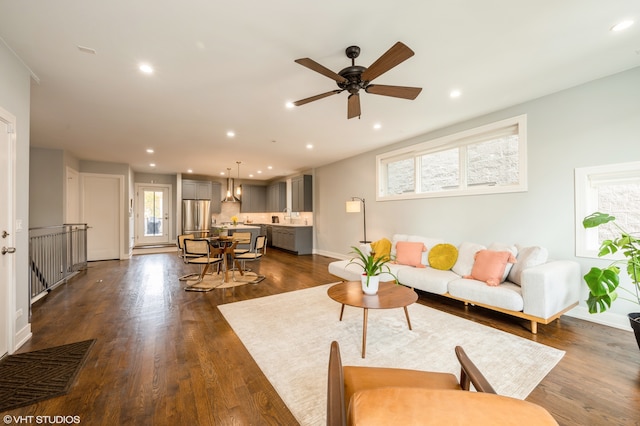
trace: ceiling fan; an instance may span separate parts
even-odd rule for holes
[[[334,90],[297,101],[292,104],[298,106],[346,91],[350,93],[348,100],[348,119],[361,116],[359,92],[362,89],[367,93],[413,100],[418,96],[423,88],[370,84],[374,79],[413,56],[414,52],[402,42],[397,42],[369,67],[355,65],[355,59],[360,55],[360,46],[350,46],[345,50],[346,56],[352,60],[352,65],[336,73],[309,58],[296,59],[295,62],[336,81],[339,89]]]

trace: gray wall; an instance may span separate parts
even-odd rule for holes
[[[30,117],[30,72],[0,40],[0,107],[7,111],[16,117],[16,168],[15,221],[22,221],[22,229],[14,233],[16,283],[10,293],[15,296],[14,302],[16,311],[22,310],[23,315],[16,319],[12,327],[15,335],[16,344],[20,346],[30,335],[30,327],[28,321],[29,303],[28,274],[28,240],[29,218],[29,147],[30,135],[29,131]],[[6,315],[5,304],[0,304],[0,315]],[[16,314],[11,314],[9,318],[15,318]],[[3,204],[8,201],[2,200]]]
[[[30,205],[29,215],[31,228],[60,225],[64,222],[65,184],[65,171],[63,151],[59,150],[40,148],[31,148],[29,172],[30,176],[30,187],[29,191]]]
[[[362,215],[345,213],[345,203],[352,195],[366,198],[368,240],[374,240],[397,233],[415,234],[442,238],[454,244],[470,241],[487,245],[495,241],[548,247],[551,258],[579,260],[585,273],[593,265],[605,265],[605,261],[575,257],[574,204],[574,168],[637,161],[640,157],[640,67],[481,117],[470,120],[371,152],[315,169],[315,200],[316,250],[323,254],[345,256],[362,236]],[[528,192],[518,193],[375,202],[375,154],[458,132],[521,114],[528,114]],[[612,321],[629,322],[618,317],[631,311],[629,305],[616,304],[611,312],[618,315]],[[587,290],[584,284],[581,308],[571,314],[583,316]],[[600,322],[606,315],[588,318]]]

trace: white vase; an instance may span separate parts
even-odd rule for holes
[[[370,295],[374,295],[378,292],[380,276],[376,275],[372,276],[363,275],[361,276],[362,284],[362,289],[365,294]],[[368,286],[367,283],[367,279],[368,277]]]

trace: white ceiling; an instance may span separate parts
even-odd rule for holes
[[[241,178],[269,179],[325,164],[451,124],[640,65],[640,0],[422,0],[320,0],[219,1],[215,0],[115,0],[107,1],[47,0],[0,0],[0,36],[32,71],[31,146],[65,149],[80,159],[127,163],[137,172],[217,174],[231,167],[234,178],[241,160]],[[362,118],[347,120],[347,92],[292,109],[285,109],[285,103],[336,89],[336,82],[293,62],[307,56],[336,72],[351,64],[343,49],[354,44],[363,49],[355,64],[368,66],[397,41],[403,41],[416,55],[375,80],[379,84],[423,87],[423,92],[413,101],[361,93]],[[621,33],[610,32],[611,26],[624,19],[633,19],[637,24]],[[143,75],[137,68],[143,60],[155,67],[154,75]],[[449,92],[456,88],[463,92],[459,99],[450,99]],[[77,46],[95,49],[95,55],[82,52]],[[233,140],[226,136],[228,129],[237,133]],[[383,126],[374,131],[374,122]]]

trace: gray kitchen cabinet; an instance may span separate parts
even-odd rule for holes
[[[188,199],[211,200],[212,196],[212,182],[208,181],[182,180],[182,199]]]
[[[312,226],[306,226],[302,227],[282,226],[272,225],[272,246],[297,253],[299,255],[312,254]]]
[[[221,184],[218,182],[212,182],[211,192],[211,196],[210,213],[221,213],[221,209],[222,203],[221,205],[222,195]]]
[[[267,198],[267,187],[258,185],[242,184],[242,190],[240,212],[243,213],[261,213],[266,212]]]
[[[286,205],[286,182],[278,182],[273,184],[272,184],[267,187],[267,201],[266,212],[281,212],[285,209]]]
[[[293,212],[310,212],[313,210],[312,199],[312,175],[301,175],[291,179],[291,194],[292,204],[291,208]]]

